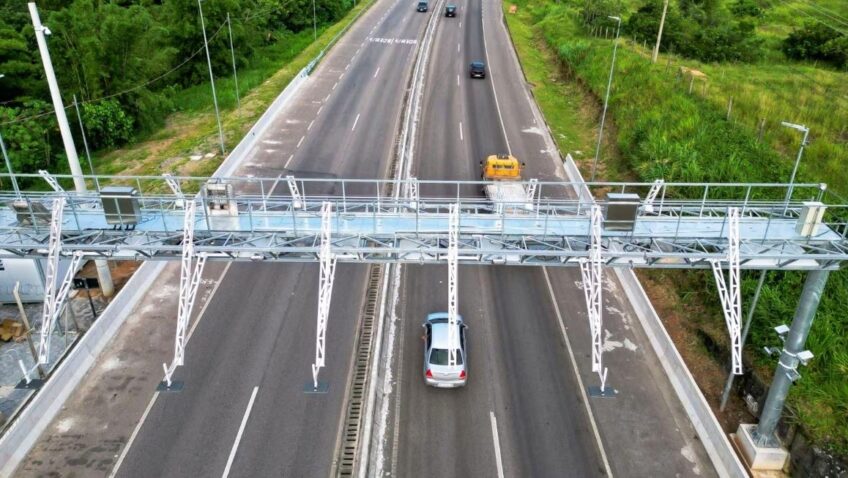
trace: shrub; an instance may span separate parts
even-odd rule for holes
[[[808,23],[803,28],[793,31],[784,41],[782,45],[783,52],[790,58],[801,60],[823,60],[843,68],[848,66],[848,36],[821,23]]]
[[[133,127],[133,118],[127,115],[116,100],[105,100],[97,102],[84,104],[82,108],[83,122],[85,126],[87,139],[90,147],[97,149],[105,147],[114,147],[128,142],[131,138]]]

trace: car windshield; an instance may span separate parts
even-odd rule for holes
[[[481,62],[473,62],[472,64],[471,62],[471,67],[477,69],[482,69],[484,66],[485,65]]]
[[[430,356],[430,364],[435,365],[443,365],[445,366],[449,364],[449,353],[448,349],[432,349]],[[456,348],[456,365],[462,365],[463,363],[462,354],[460,350]]]

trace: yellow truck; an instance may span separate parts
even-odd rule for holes
[[[505,206],[511,209],[525,209],[532,210],[532,198],[528,198],[528,193],[522,182],[522,175],[524,164],[512,155],[504,154],[488,156],[485,160],[480,162],[482,179],[491,183],[484,185],[483,189],[485,194],[500,211]]]

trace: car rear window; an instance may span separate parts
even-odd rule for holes
[[[430,364],[435,365],[440,365],[447,366],[449,363],[449,349],[432,349],[430,356]],[[457,349],[456,352],[456,365],[463,365],[463,360],[461,350]]]

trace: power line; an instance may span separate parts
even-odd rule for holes
[[[848,18],[843,17],[839,14],[833,11],[821,6],[814,3],[809,3],[808,0],[800,0],[807,6],[819,11],[830,18],[835,20],[839,23],[843,23],[844,25],[848,26]]]
[[[805,10],[800,6],[789,0],[781,0],[781,3],[803,14],[817,22],[839,33],[844,35],[848,35],[846,32],[824,21],[820,18],[810,13]]]
[[[94,99],[91,99],[79,102],[81,105],[98,102],[127,94],[136,91],[156,82],[180,69],[184,66],[205,49],[202,46],[187,58],[183,60],[180,64],[166,72],[152,79],[148,80],[143,83],[122,91]],[[1,126],[18,123],[54,114],[55,110],[51,108],[43,112],[28,116],[16,118],[12,120],[0,123]],[[221,31],[226,24],[224,21],[219,27],[214,34],[210,36],[209,40],[214,39]],[[71,106],[65,106],[66,111]]]

